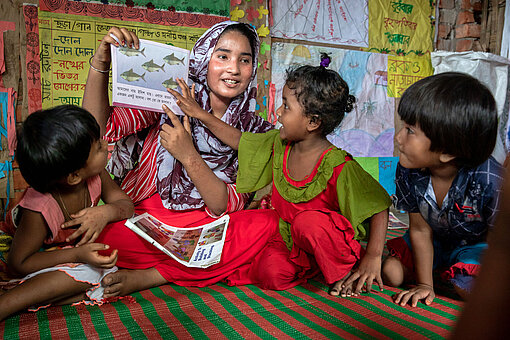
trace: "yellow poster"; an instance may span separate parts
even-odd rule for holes
[[[421,57],[412,57],[388,56],[387,91],[388,97],[401,97],[404,91],[410,86],[417,81],[433,74],[433,69],[431,64],[430,55],[428,55]]]
[[[139,38],[172,45],[190,50],[198,39],[207,28],[184,27],[178,26],[166,26],[93,17],[39,11],[39,29],[42,107],[44,109],[63,104],[81,105],[82,98],[89,68],[89,60],[94,53],[101,40],[112,26],[124,27],[136,33]]]
[[[435,1],[431,0],[369,0],[369,46],[368,51],[400,55],[405,55],[414,54],[419,56],[433,51]]]

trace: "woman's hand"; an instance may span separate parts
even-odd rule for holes
[[[104,244],[98,243],[89,243],[81,247],[75,248],[77,255],[77,261],[75,262],[85,263],[95,267],[104,268],[112,268],[115,264],[117,260],[118,252],[115,248],[109,256],[99,254],[100,251],[104,251],[109,249],[109,246]]]
[[[184,116],[182,124],[174,113],[165,105],[163,105],[163,109],[170,119],[173,126],[164,123],[161,128],[160,135],[161,145],[176,159],[184,164],[187,157],[192,155],[197,156],[198,154],[193,143],[191,135],[191,130],[189,120],[187,116]]]
[[[177,104],[186,115],[201,120],[204,115],[210,115],[206,111],[201,108],[195,99],[195,84],[193,84],[191,90],[189,88],[183,78],[176,78],[177,82],[182,91],[182,95],[178,92],[172,89],[168,88],[168,92],[172,94],[177,100]]]
[[[419,300],[425,299],[425,304],[430,305],[433,301],[435,297],[435,294],[432,286],[425,284],[419,284],[416,286],[409,290],[402,291],[395,295],[394,298],[395,303],[399,304],[404,307],[411,299],[411,306],[416,307]]]
[[[109,69],[111,61],[111,54],[110,45],[113,45],[117,47],[122,46],[138,49],[139,47],[139,40],[135,33],[130,31],[125,28],[111,27],[107,34],[104,36],[91,61],[96,68],[100,69],[105,70]]]
[[[383,289],[383,282],[381,276],[381,264],[382,260],[381,256],[370,256],[367,252],[361,260],[359,265],[345,282],[342,288],[341,295],[347,294],[350,296],[349,292],[344,290],[345,287],[351,287],[357,281],[355,288],[353,290],[353,295],[356,296],[362,293],[363,289],[368,293],[370,293],[374,282],[378,285],[380,291],[384,290]]]
[[[75,246],[81,246],[85,244],[94,242],[102,231],[108,222],[107,209],[106,205],[101,206],[91,207],[83,209],[76,213],[71,215],[73,219],[64,223],[61,227],[64,229],[75,226],[80,226],[77,230],[66,239],[67,243],[81,236],[81,240]]]

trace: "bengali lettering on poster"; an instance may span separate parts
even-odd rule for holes
[[[112,26],[124,27],[136,33],[139,38],[172,45],[190,50],[206,28],[166,26],[81,16],[39,11],[39,27],[41,82],[42,108],[46,108],[64,104],[81,105],[89,67],[89,62],[101,40]]]
[[[412,57],[388,56],[388,63],[387,93],[388,97],[401,97],[404,91],[410,86],[417,81],[433,74],[433,70],[429,55],[421,57],[410,58]]]
[[[400,55],[407,55],[411,54],[419,56],[433,51],[434,14],[435,10],[435,2],[431,1],[411,0],[371,0],[369,3],[369,51]]]

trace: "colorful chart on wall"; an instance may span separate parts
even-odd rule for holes
[[[327,53],[332,59],[329,68],[338,72],[350,86],[350,92],[358,99],[354,110],[346,115],[341,125],[328,138],[333,144],[346,150],[355,156],[372,157],[392,157],[394,148],[394,99],[387,96],[387,55],[376,53],[348,50],[338,48],[291,44],[278,42],[272,44],[272,81],[275,86],[274,100],[276,109],[281,105],[282,101],[281,97],[285,79],[285,73],[288,68],[303,65],[319,65],[321,53]]]
[[[289,39],[297,39],[317,42],[364,47],[368,47],[368,0],[347,0],[325,1],[294,0],[296,1],[272,1],[272,8],[273,24],[271,28],[271,36]]]
[[[420,55],[433,51],[435,12],[435,5],[436,1],[432,0],[427,1],[421,0],[370,0],[369,5],[369,13],[370,17],[369,30],[369,51],[394,54],[399,55],[405,55],[409,54]]]
[[[170,44],[182,48],[191,49],[196,41],[206,28],[173,27],[115,20],[39,11],[39,20],[40,50],[42,105],[44,109],[55,105],[68,104],[81,105],[81,102],[89,68],[88,62],[103,37],[107,33],[111,26],[120,26],[125,27],[136,32],[139,38]]]

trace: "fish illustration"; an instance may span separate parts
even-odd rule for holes
[[[123,72],[120,76],[124,79],[130,82],[136,81],[140,79],[143,79],[145,82],[144,75],[145,77],[145,73],[141,75],[138,74],[133,71],[133,69],[131,69],[128,71]]]
[[[145,48],[141,49],[143,50],[138,50],[133,48],[125,47],[120,47],[119,50],[119,52],[129,57],[135,56],[142,55],[145,57],[144,50],[145,52]]]
[[[173,52],[172,54],[168,55],[163,58],[164,61],[170,65],[177,65],[181,64],[184,65],[184,61],[185,57],[181,58],[183,59],[179,59],[176,57],[175,56]]]
[[[164,71],[164,63],[160,66],[155,63],[154,62],[152,58],[150,61],[146,62],[141,65],[142,67],[143,68],[149,72],[153,72],[161,70]]]
[[[178,85],[178,83],[172,78],[168,78],[170,79],[165,80],[162,84],[165,88],[176,89],[177,89]]]

